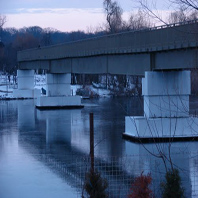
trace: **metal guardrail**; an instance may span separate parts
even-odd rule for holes
[[[198,19],[194,20],[187,21],[181,22],[180,22],[169,24],[167,24],[159,26],[148,28],[148,30],[162,29],[165,28],[179,26],[189,24],[197,23],[198,21]]]

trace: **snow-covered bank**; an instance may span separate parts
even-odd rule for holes
[[[92,83],[92,85],[87,85],[83,87],[83,85],[71,85],[71,95],[76,96],[74,95],[79,95],[83,97],[84,98],[105,97],[120,96],[128,95],[129,96],[136,95],[135,88],[136,87],[132,84],[126,88],[120,91],[121,90],[117,87],[112,87],[110,86],[107,90],[103,84]],[[17,89],[17,84],[13,76],[8,77],[8,76],[0,74],[0,99],[10,99],[14,99],[12,94],[13,90],[13,89]],[[37,89],[42,90],[42,89],[46,90],[46,79],[45,75],[35,75],[34,82],[34,88]]]
[[[85,88],[84,89],[82,85],[71,85],[71,93],[72,95],[76,95],[79,91],[80,90],[84,90],[89,93],[88,94],[89,97],[109,97],[111,94],[109,90],[103,89],[99,89],[95,88],[91,85],[89,86],[85,86]],[[0,97],[1,99],[8,98],[12,99],[13,97],[12,92],[13,94],[13,89],[16,89],[17,87],[17,86],[12,79],[9,81],[7,76],[1,74],[0,77]],[[46,82],[45,75],[35,75],[35,84],[34,88],[37,89],[46,89]]]

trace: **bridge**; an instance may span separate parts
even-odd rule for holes
[[[198,136],[197,130],[198,118],[192,120],[189,114],[189,96],[191,92],[190,83],[190,71],[185,71],[188,69],[197,68],[198,62],[197,54],[198,40],[198,21],[191,21],[189,22],[174,24],[147,29],[104,36],[85,40],[45,47],[40,47],[18,52],[18,61],[19,65],[18,76],[18,89],[14,93],[15,96],[38,97],[36,106],[39,108],[69,108],[73,107],[78,108],[82,108],[80,96],[71,96],[70,90],[71,78],[71,73],[98,74],[108,73],[111,74],[146,75],[142,82],[142,90],[144,98],[144,116],[140,117],[133,117],[127,116],[125,119],[125,130],[124,137],[135,139],[168,139],[174,137],[180,139]],[[38,91],[33,91],[33,81],[34,69],[43,69],[47,71],[47,97],[40,97]]]
[[[145,70],[146,71],[161,69],[180,69],[193,68],[197,67],[198,27],[198,20],[185,23],[174,24],[167,26],[162,26],[138,31],[134,31],[110,35],[89,39],[46,47],[39,47],[36,49],[32,49],[18,52],[18,57],[19,69],[44,69],[49,71],[49,73],[85,73],[89,74],[100,73],[118,74],[139,75],[144,75]]]

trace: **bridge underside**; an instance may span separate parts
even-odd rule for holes
[[[42,69],[46,70],[50,73],[69,73],[92,74],[100,74],[107,73],[112,74],[135,75],[144,75],[145,71],[160,70],[171,70],[186,69],[197,68],[198,64],[198,52],[197,48],[187,48],[185,49],[175,50],[155,52],[141,53],[130,54],[108,55],[103,55],[83,57],[77,57],[60,59],[52,60],[39,60],[19,62],[19,69],[25,70],[28,69]]]

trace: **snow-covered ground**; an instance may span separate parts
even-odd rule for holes
[[[10,78],[10,84],[8,78],[6,75],[4,75],[0,74],[0,98],[10,97],[8,98],[12,97],[12,94],[14,86],[17,86],[13,84],[13,77]]]
[[[17,85],[14,81],[13,76],[10,76],[10,81],[9,83],[8,76],[0,74],[0,98],[13,98],[12,92],[13,94],[13,89],[17,89]],[[85,87],[85,90],[88,90],[90,96],[96,96],[96,95],[100,97],[110,97],[111,93],[110,94],[110,90],[105,89],[95,88],[91,85]],[[46,89],[46,82],[45,75],[35,75],[34,82],[34,87],[35,89],[39,89],[41,90],[42,88]],[[78,89],[82,89],[83,86],[81,85],[71,85],[71,94],[75,96]]]

